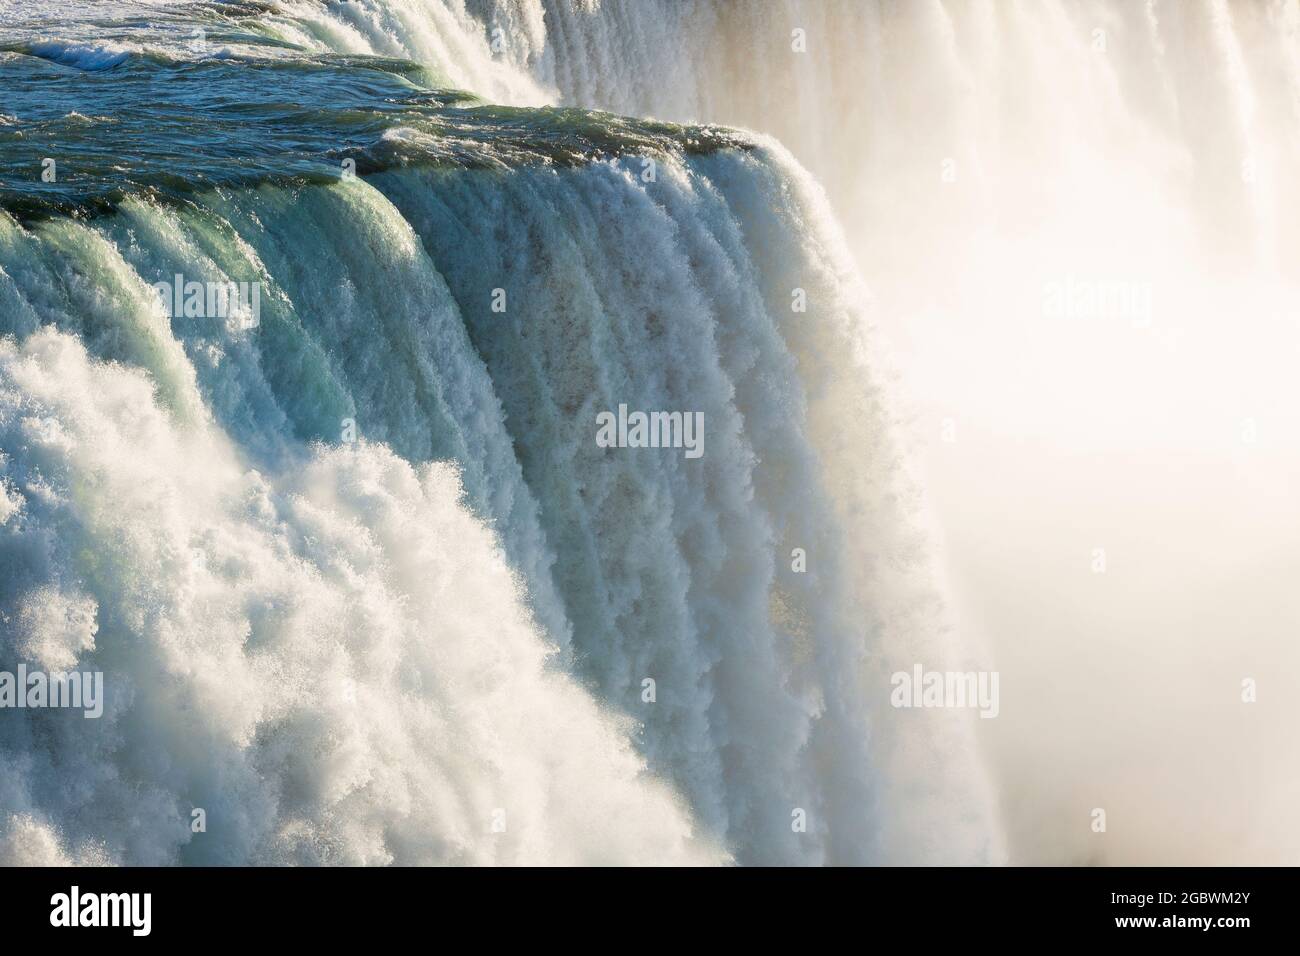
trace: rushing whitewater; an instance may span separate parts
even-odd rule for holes
[[[536,863],[718,860],[721,854],[697,842],[683,809],[664,788],[648,782],[620,727],[571,681],[546,669],[548,650],[518,599],[518,586],[489,531],[461,506],[459,478],[446,464],[412,466],[377,446],[307,451],[293,470],[270,476],[249,468],[222,433],[159,402],[157,389],[143,371],[93,360],[76,338],[50,328],[0,348],[0,425],[4,446],[7,650],[36,666],[57,667],[77,658],[107,672],[108,712],[97,722],[64,711],[6,715],[3,797],[8,816],[0,844],[9,863]],[[193,808],[206,814],[206,833],[190,833]],[[498,814],[508,828],[490,833]]]
[[[0,163],[0,666],[103,671],[104,717],[50,709],[0,711],[0,861],[34,863],[831,863],[999,861],[1003,851],[992,799],[964,718],[887,715],[888,673],[915,661],[968,663],[948,633],[868,330],[868,300],[821,190],[775,140],[569,110],[492,107],[449,86],[522,105],[547,102],[559,62],[531,78],[505,57],[476,63],[466,15],[436,4],[117,4],[107,26],[40,25],[6,9]],[[597,416],[622,406],[698,413],[706,431],[703,456],[597,443]],[[258,318],[177,314],[154,288],[174,280],[257,283]],[[173,106],[162,117],[133,107],[165,72]],[[542,37],[540,12],[510,4],[512,36]]]

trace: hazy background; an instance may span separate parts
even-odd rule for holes
[[[1300,747],[1296,741],[1300,611],[1294,579],[1300,569],[1298,321],[1296,286],[1300,92],[1296,4],[920,4],[829,12],[812,34],[805,70],[836,105],[816,132],[798,130],[811,112],[765,110],[763,123],[823,175],[872,289],[910,412],[909,429],[934,511],[958,628],[974,646],[986,641],[1002,675],[1002,716],[977,725],[998,781],[1013,860],[1036,863],[1295,863],[1299,859]],[[1072,282],[1075,289],[1129,293],[1110,303],[1053,299]],[[1089,813],[1104,807],[1109,832],[1092,834]],[[1241,680],[1258,681],[1258,703],[1241,702]],[[1093,572],[1094,549],[1104,549],[1105,572]]]

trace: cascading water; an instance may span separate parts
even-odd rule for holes
[[[1018,685],[1067,695],[1037,620],[989,614],[980,626],[935,565],[925,510],[903,460],[909,435],[955,426],[1000,454],[956,459],[965,444],[915,448],[944,517],[957,582],[1011,608],[1064,560],[1017,530],[1022,511],[1087,552],[1108,514],[1064,531],[1041,489],[1078,485],[1047,469],[1114,434],[1133,445],[1132,407],[1166,418],[1207,376],[1166,373],[1186,390],[1154,397],[1141,377],[1167,346],[1176,313],[1198,359],[1222,347],[1204,336],[1218,303],[1268,300],[1244,320],[1269,342],[1292,342],[1275,318],[1297,242],[1295,185],[1282,173],[1297,151],[1297,4],[1155,3],[674,3],[544,0],[203,3],[122,0],[50,21],[20,4],[0,4],[0,666],[104,671],[107,707],[99,721],[51,709],[0,712],[0,861],[151,863],[761,863],[1000,862],[1004,830],[970,719],[951,712],[890,710],[889,674],[913,667],[989,668],[979,631],[998,632],[998,664]],[[1106,313],[1085,335],[1001,318],[1055,288],[1100,282],[1159,289],[1167,306],[1134,337]],[[597,416],[621,407],[702,414],[702,450],[600,447]],[[258,323],[171,314],[151,287],[174,281],[258,283]],[[1023,809],[1028,776],[1073,812],[1102,761],[1028,772],[993,739],[1006,801]],[[1137,349],[1107,371],[1120,398],[1102,413],[1073,414],[1090,381],[1067,373]],[[900,397],[867,324],[878,316],[903,354],[924,357]],[[1049,761],[1060,730],[1026,703],[1003,720]],[[1084,842],[1032,818],[1015,836],[1077,860]],[[1258,385],[1253,402],[1281,429],[1300,405]],[[1274,503],[1297,459],[1283,448],[1259,494]],[[1056,445],[1046,464],[1019,451],[1026,440]],[[1222,284],[1178,283],[1192,262]],[[1021,560],[984,560],[993,537]],[[945,604],[965,616],[959,640]]]
[[[1300,4],[1293,0],[990,0],[697,2],[522,0],[401,4],[413,19],[460,23],[465,44],[458,60],[440,59],[422,36],[393,28],[383,0],[317,9],[349,24],[351,48],[396,52],[462,75],[511,67],[519,103],[550,102],[684,122],[721,122],[774,135],[826,187],[901,373],[892,383],[907,445],[936,514],[930,538],[943,543],[945,594],[963,638],[955,653],[995,662],[1018,705],[978,726],[999,784],[1015,859],[1036,862],[1293,862],[1300,853],[1300,831],[1287,807],[1300,791],[1300,752],[1290,734],[1300,698],[1299,603],[1290,587],[1300,523],[1292,489],[1300,476],[1300,389],[1292,369],[1300,347],[1300,180]],[[1081,819],[1100,804],[1128,825],[1101,844]],[[1243,718],[1240,685],[1263,675],[1279,690]]]
[[[48,36],[7,14],[13,40],[0,65],[10,90],[0,245],[3,543],[3,665],[104,672],[104,717],[37,709],[5,712],[2,849],[7,860],[148,863],[710,862],[821,863],[999,859],[998,827],[961,722],[927,721],[947,765],[929,769],[907,752],[907,738],[877,732],[887,672],[943,633],[865,336],[862,293],[820,191],[777,144],[717,131],[577,113],[494,108],[439,90],[434,52],[461,49],[437,16],[372,8],[420,46],[422,68],[328,24],[361,10],[273,6],[233,18],[207,5],[124,6],[107,37]],[[622,406],[702,415],[702,455],[598,445],[597,416]],[[187,315],[155,288],[239,280],[259,287],[259,315]],[[161,117],[117,105],[149,91],[160,70],[184,108]],[[47,153],[62,174],[38,179]],[[309,37],[337,52],[302,53]]]

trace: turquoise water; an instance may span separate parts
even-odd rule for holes
[[[309,51],[278,40],[257,20],[258,4],[193,4],[87,22],[60,20],[62,39],[51,39],[46,16],[6,24],[0,59],[0,206],[19,216],[106,209],[133,193],[174,200],[209,188],[275,181],[286,184],[339,180],[346,162],[359,174],[405,165],[509,168],[529,164],[575,165],[592,159],[703,151],[747,145],[744,136],[718,127],[687,127],[573,109],[527,109],[487,104],[471,93],[445,87],[433,70],[407,60]],[[45,160],[54,159],[54,182],[42,180]]]

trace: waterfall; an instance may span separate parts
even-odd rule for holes
[[[46,757],[102,779],[88,785],[93,806],[49,808],[56,767],[28,775],[21,803],[40,810],[78,847],[121,825],[111,813],[143,778],[170,820],[174,844],[107,845],[105,853],[127,861],[210,859],[184,847],[181,805],[230,802],[241,818],[218,859],[344,861],[631,859],[682,844],[689,830],[655,789],[628,845],[559,847],[567,836],[494,842],[487,815],[475,840],[467,809],[428,789],[440,773],[464,773],[444,784],[481,796],[511,774],[538,775],[533,756],[517,759],[487,746],[454,771],[416,743],[485,716],[503,695],[523,695],[501,718],[537,707],[555,713],[530,731],[568,749],[570,722],[590,719],[612,791],[635,775],[619,722],[636,719],[635,739],[648,767],[681,792],[700,831],[745,862],[867,862],[917,853],[886,831],[886,805],[906,783],[917,828],[932,799],[969,805],[949,812],[954,845],[977,858],[988,851],[978,768],[957,758],[942,780],[879,774],[893,760],[890,742],[872,740],[871,686],[893,640],[931,626],[938,601],[924,582],[911,582],[920,545],[900,500],[886,406],[873,383],[852,269],[817,189],[776,145],[697,157],[660,156],[654,182],[643,181],[643,163],[595,162],[571,170],[401,170],[301,191],[265,187],[207,195],[181,208],[130,199],[111,215],[86,223],[8,221],[0,260],[6,297],[19,304],[5,368],[9,551],[16,563],[41,540],[39,570],[26,563],[5,599],[19,617],[38,595],[81,610],[76,629],[41,615],[31,631],[19,630],[14,651],[51,645],[110,674],[105,734]],[[172,276],[252,275],[264,284],[260,325],[232,335],[228,324],[167,317],[150,287]],[[703,414],[706,453],[700,458],[601,448],[594,441],[597,414],[622,404]],[[185,733],[200,733],[246,779],[236,799],[217,787],[208,759],[186,760]],[[437,836],[378,839],[395,802],[438,817]],[[131,761],[144,710],[168,730],[149,742],[169,754],[164,780]],[[526,754],[518,729],[489,721],[484,731]],[[557,661],[599,698],[606,716],[555,673]],[[338,448],[341,423],[354,422],[362,443]],[[793,312],[790,291],[798,285],[811,304]],[[811,819],[805,834],[790,825],[795,809]],[[808,573],[794,573],[791,555],[808,554]],[[504,312],[493,312],[493,289],[504,289]],[[500,630],[516,658],[494,648]]]
[[[1139,659],[1117,685],[1095,649],[1147,640],[1155,595],[1191,583],[1210,598],[1257,539],[1281,566],[1297,522],[1285,502],[1297,466],[1294,305],[1300,112],[1300,5],[1045,0],[1038,4],[582,0],[301,0],[224,4],[115,0],[111,10],[74,2],[61,20],[0,6],[0,672],[103,672],[104,715],[44,707],[0,710],[0,862],[115,864],[813,864],[1074,862],[1096,851],[1056,819],[1106,800],[1148,819],[1181,776],[1142,776],[1143,810],[1109,770],[1107,746],[1126,733],[1148,744],[1169,730],[1133,696],[1153,679]],[[913,669],[1003,672],[1002,719],[890,706],[890,675]],[[698,423],[698,450],[599,440],[599,422],[633,412]],[[1268,588],[1231,582],[1232,603],[1275,602],[1270,624],[1244,637],[1222,673],[1261,667],[1296,609]],[[1178,684],[1213,694],[1209,633],[1225,626],[1206,603],[1179,626]],[[1228,472],[1245,474],[1255,497],[1238,508],[1245,531],[1207,529],[1209,558],[1187,526],[1229,486]],[[257,288],[257,302],[213,315],[201,295],[229,283]],[[1182,715],[1230,751],[1221,709]],[[1105,861],[1142,860],[1159,838],[1126,837]],[[1245,421],[1269,437],[1248,459],[1237,451]],[[1098,547],[1125,573],[1149,578],[1088,575]],[[1185,773],[1216,773],[1189,749],[1169,757]],[[143,110],[166,71],[170,109]],[[1206,780],[1205,799],[1238,800],[1228,782]]]

